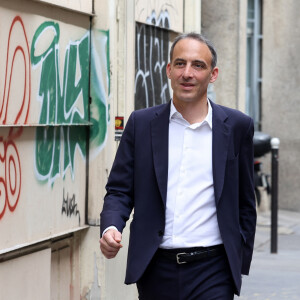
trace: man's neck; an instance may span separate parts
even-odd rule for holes
[[[173,103],[178,112],[182,115],[184,119],[188,121],[190,124],[199,123],[203,121],[206,117],[208,113],[208,107],[207,98],[205,97],[199,101],[193,102],[185,102],[177,99],[173,99]]]

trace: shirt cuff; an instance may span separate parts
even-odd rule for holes
[[[110,226],[108,227],[103,231],[102,236],[102,238],[104,234],[110,229],[114,229],[118,231],[118,229],[114,226]]]

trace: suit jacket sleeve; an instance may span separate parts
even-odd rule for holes
[[[134,204],[133,193],[134,163],[134,111],[129,118],[127,123],[119,146],[116,155],[108,180],[106,187],[107,192],[104,198],[103,210],[100,215],[100,236],[102,236],[103,231],[109,226],[115,226],[121,233],[127,221],[128,220]]]
[[[239,196],[240,218],[240,228],[243,239],[242,267],[242,274],[248,275],[252,258],[254,243],[255,232],[256,224],[256,209],[254,188],[253,173],[253,138],[254,128],[252,119],[251,119],[247,132],[242,141],[240,153],[240,165],[239,169],[240,177]]]

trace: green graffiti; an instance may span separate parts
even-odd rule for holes
[[[110,75],[109,64],[109,38],[108,31],[97,30],[93,32],[91,58],[92,56],[91,65],[91,79],[90,94],[93,101],[90,110],[90,121],[93,124],[90,139],[91,148],[96,148],[104,144],[107,132],[107,123],[109,120],[108,108],[107,101],[105,101],[110,93],[110,80],[109,73]]]
[[[102,148],[106,138],[108,117],[107,106],[107,93],[103,92],[103,82],[100,81],[95,61],[99,60],[92,46],[91,65],[90,61],[90,33],[88,32],[79,40],[70,42],[66,48],[62,83],[60,74],[59,47],[60,28],[57,23],[50,21],[42,23],[34,34],[31,49],[31,61],[34,68],[40,67],[39,97],[41,102],[41,109],[38,123],[49,126],[36,128],[35,166],[38,180],[53,184],[57,176],[65,176],[68,167],[74,180],[74,168],[75,152],[77,148],[85,160],[86,154],[86,140],[88,125],[92,124],[90,132],[90,141],[91,147]],[[49,35],[49,31],[53,33],[53,39],[48,48],[41,54],[37,55],[39,48],[39,44],[44,35]],[[89,88],[92,101],[89,105]],[[104,59],[108,59],[107,54]]]

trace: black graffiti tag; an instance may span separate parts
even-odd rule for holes
[[[79,222],[80,225],[80,213],[78,209],[77,208],[77,204],[75,199],[75,195],[74,193],[70,199],[68,194],[67,192],[67,196],[65,199],[65,192],[63,189],[63,200],[61,213],[67,215],[67,217],[77,216],[78,214]]]

